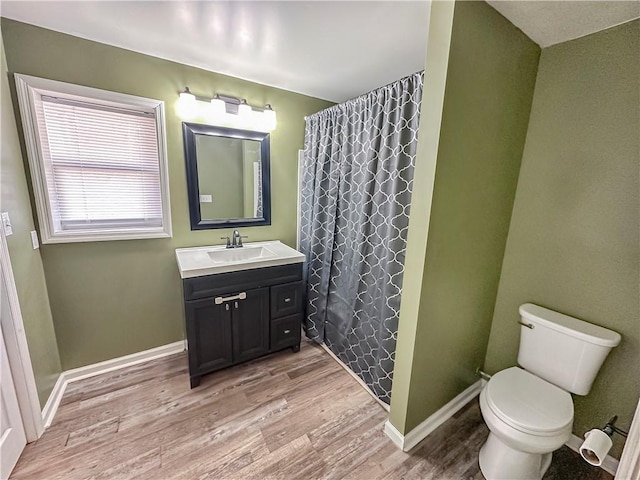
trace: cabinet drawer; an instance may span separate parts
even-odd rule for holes
[[[297,345],[301,342],[301,326],[302,314],[297,314],[277,319],[273,319],[271,322],[271,351],[275,351],[281,349]]]
[[[302,280],[302,263],[246,270],[184,279],[183,284],[184,297],[186,301],[229,294],[250,289],[298,281]]]
[[[294,282],[271,287],[271,317],[274,318],[300,313],[302,310],[302,302],[303,282]]]

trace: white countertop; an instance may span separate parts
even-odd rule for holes
[[[243,247],[235,249],[227,249],[224,245],[184,248],[175,249],[176,257],[180,273],[182,279],[208,275],[291,264],[305,262],[305,255],[279,241],[268,241],[266,242],[255,242],[245,243]]]

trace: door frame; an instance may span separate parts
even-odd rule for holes
[[[3,418],[5,415],[8,421],[0,440],[0,478],[7,479],[17,464],[26,445],[26,435],[19,406],[15,389],[15,382],[13,381],[6,348],[6,343],[2,334],[2,329],[0,329],[0,346],[2,350],[0,353],[0,368],[2,372],[2,383],[1,387],[3,403],[1,407]]]
[[[4,228],[0,228],[0,267],[2,278],[2,282],[5,286],[9,305],[8,314],[8,320],[3,330],[11,371],[13,377],[26,436],[28,442],[33,442],[41,436],[44,430],[42,415],[36,384],[28,347],[19,300],[14,277],[7,243]]]
[[[622,480],[634,478],[640,478],[640,398],[639,400],[625,444],[615,477]]]

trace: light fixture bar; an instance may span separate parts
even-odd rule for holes
[[[227,105],[227,113],[237,114],[238,110],[238,107],[241,103],[243,99],[237,97],[221,94],[217,94],[213,97],[206,97],[195,95],[190,91],[189,87],[186,87],[184,91],[180,92],[181,98],[185,98],[181,95],[184,94],[192,95],[195,100],[206,102],[209,102],[214,99],[220,99],[224,101]],[[266,110],[273,110],[270,104],[267,104],[263,107],[259,107],[251,105],[252,110],[258,112],[263,112]]]
[[[233,125],[237,128],[255,129],[261,131],[273,131],[276,127],[276,113],[269,103],[262,107],[254,107],[248,104],[245,99],[216,93],[213,98],[195,96],[187,86],[179,95],[178,114],[184,118],[206,118],[211,122],[226,126]]]

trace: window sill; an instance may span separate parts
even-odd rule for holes
[[[171,232],[163,231],[140,231],[136,232],[132,231],[110,232],[85,232],[74,234],[59,234],[42,239],[42,244],[55,244],[68,243],[91,242],[116,241],[123,240],[140,240],[149,239],[172,238]]]

